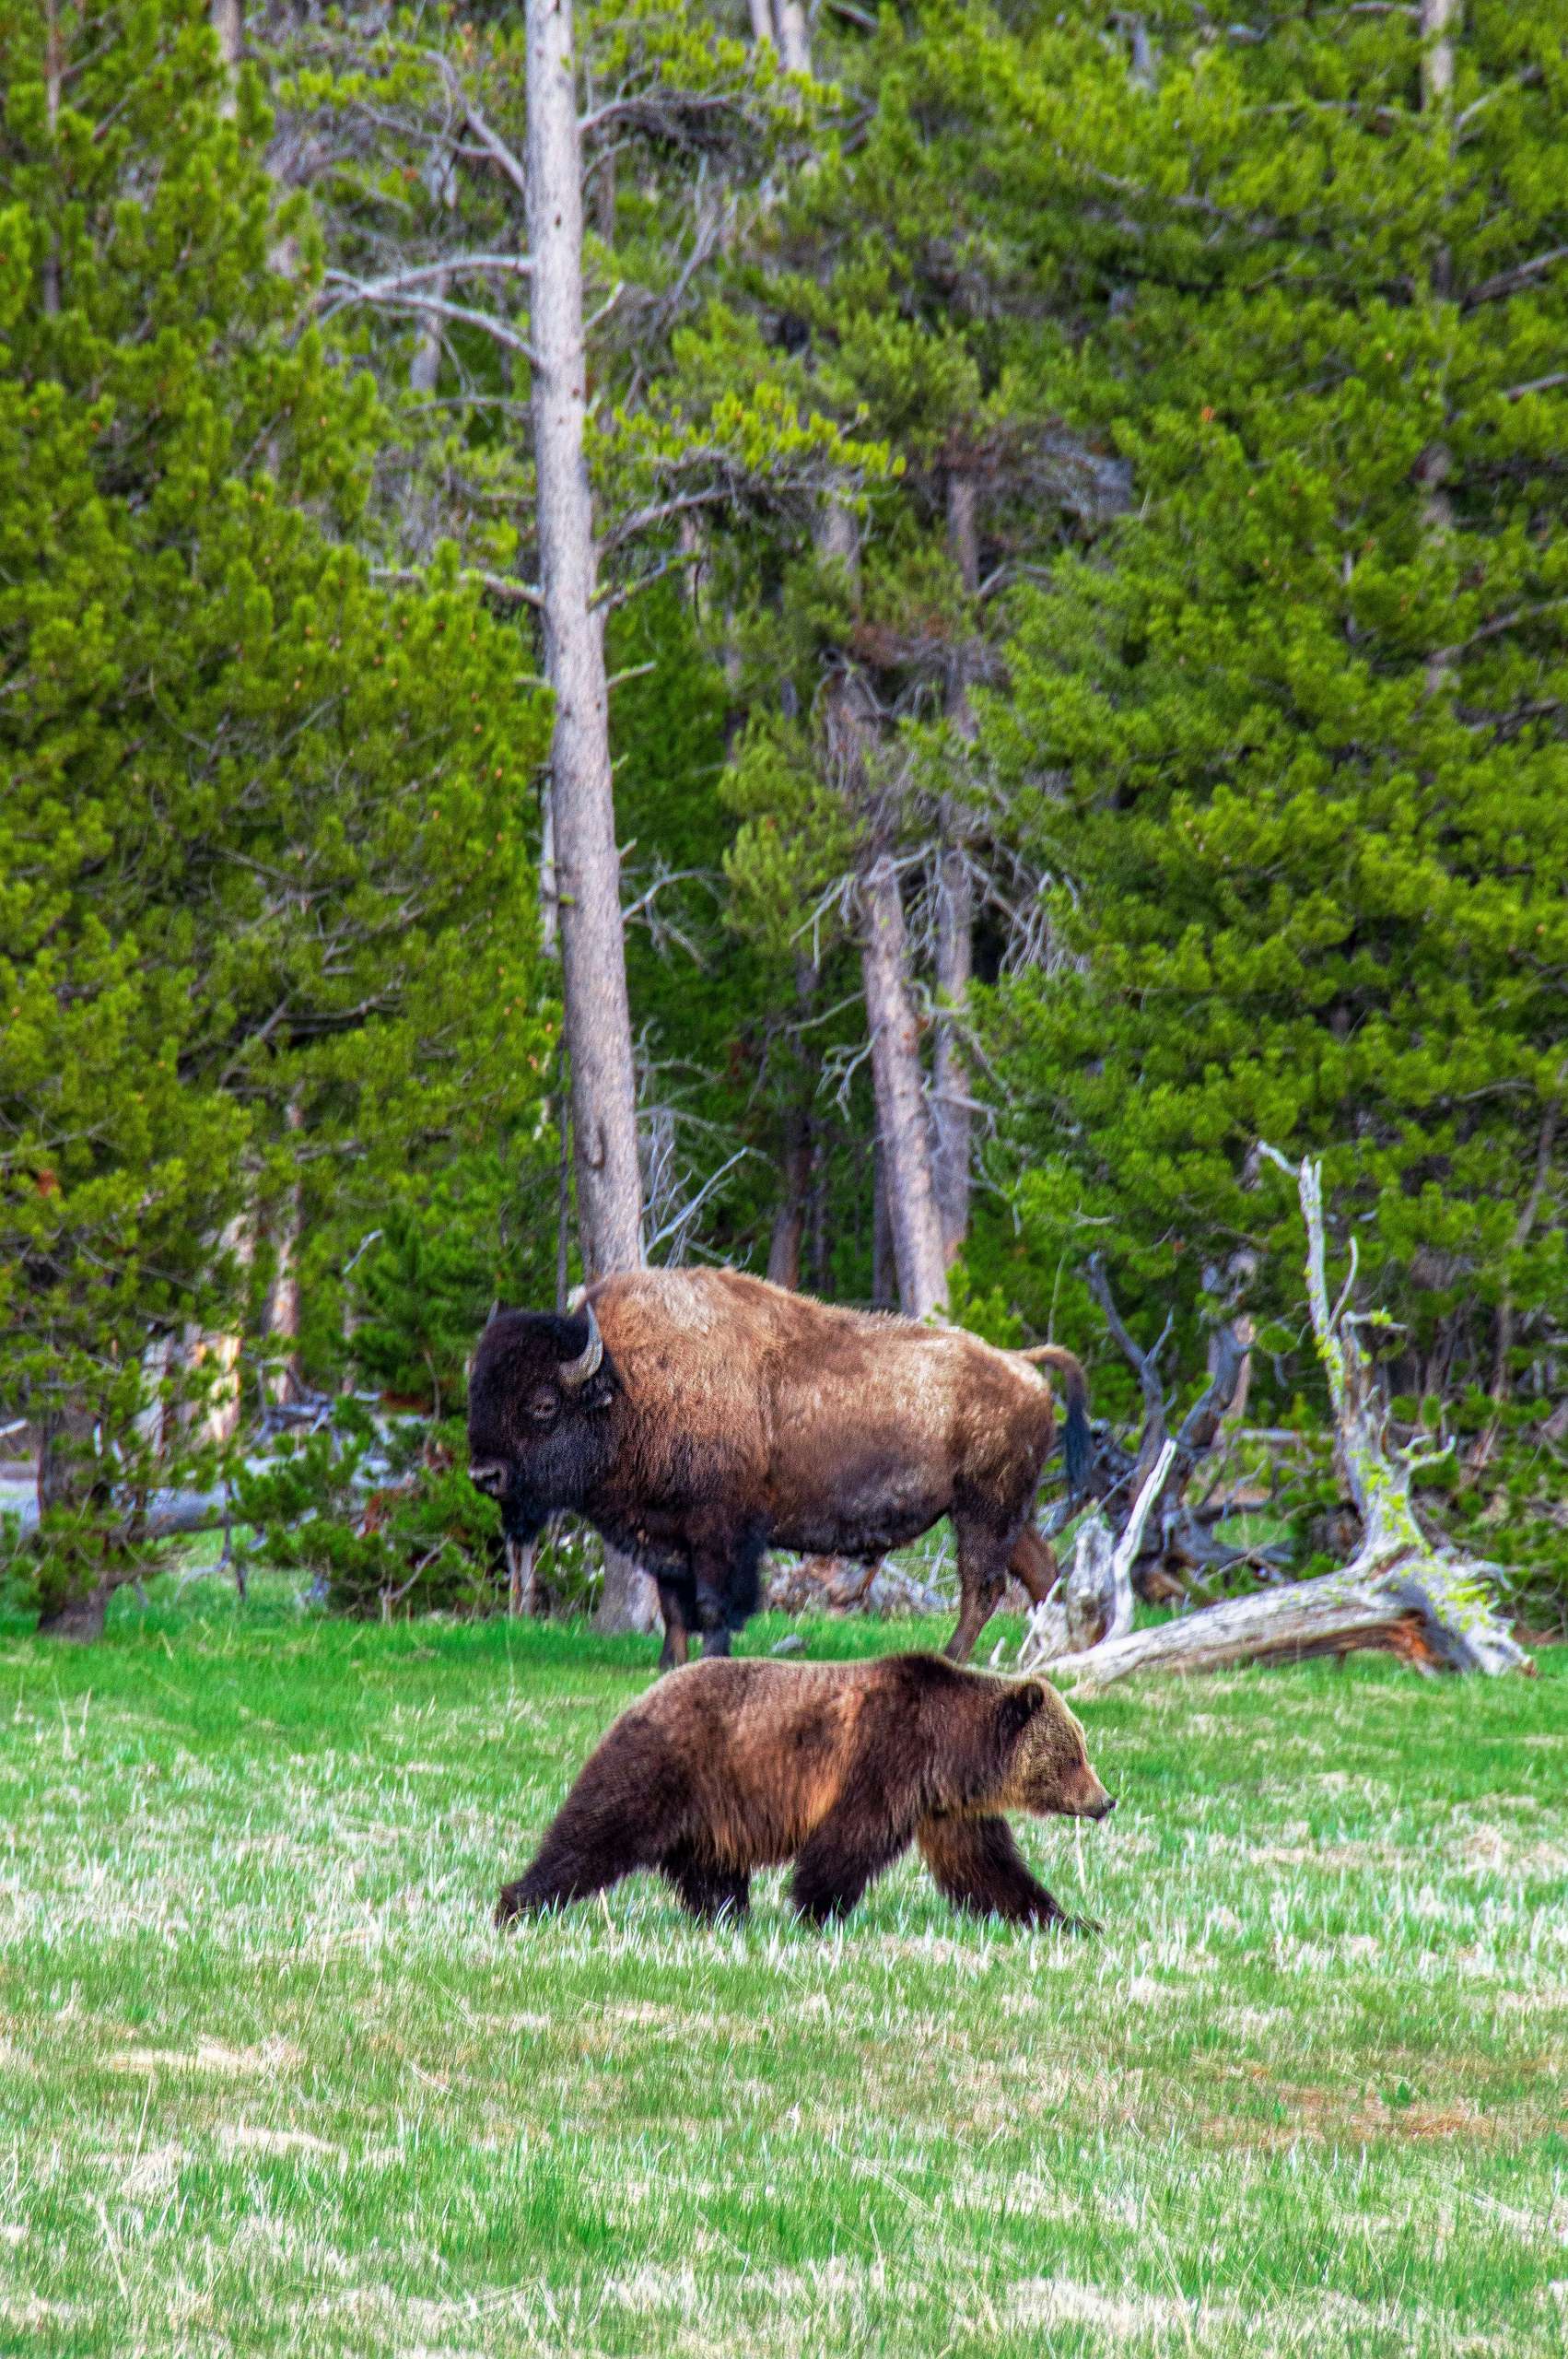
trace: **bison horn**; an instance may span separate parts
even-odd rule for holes
[[[587,1343],[582,1352],[570,1361],[557,1364],[557,1376],[562,1387],[569,1391],[579,1389],[599,1369],[603,1351],[603,1340],[591,1304],[585,1301],[582,1307],[588,1328]]]

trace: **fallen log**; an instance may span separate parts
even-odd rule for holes
[[[772,1561],[766,1576],[763,1602],[768,1610],[795,1614],[809,1612],[850,1613],[858,1610],[883,1615],[950,1612],[952,1602],[934,1588],[900,1568],[878,1560],[864,1562],[825,1555]]]
[[[1296,1179],[1307,1238],[1306,1279],[1315,1338],[1328,1380],[1348,1486],[1362,1520],[1363,1541],[1353,1561],[1340,1572],[1214,1605],[1146,1631],[1126,1632],[1054,1658],[1051,1669],[1096,1688],[1140,1671],[1210,1672],[1246,1662],[1281,1662],[1364,1648],[1385,1648],[1422,1671],[1534,1672],[1534,1666],[1497,1610],[1492,1583],[1500,1568],[1431,1539],[1417,1518],[1410,1493],[1419,1469],[1446,1454],[1447,1445],[1427,1450],[1396,1448],[1388,1442],[1388,1410],[1355,1330],[1367,1318],[1350,1309],[1358,1260],[1352,1239],[1350,1275],[1332,1309],[1328,1291],[1320,1165],[1305,1159],[1297,1170],[1267,1146],[1263,1151]]]

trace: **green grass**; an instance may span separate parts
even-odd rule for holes
[[[653,1646],[558,1626],[327,1625],[272,1592],[244,1614],[210,1580],[146,1612],[121,1600],[105,1643],[85,1652],[0,1638],[0,2350],[40,2353],[522,2354],[1121,2353],[1560,2354],[1568,2333],[1568,1655],[1547,1656],[1539,1682],[1423,1684],[1383,1662],[1118,1688],[1084,1710],[1094,1755],[1123,1805],[1106,1827],[1025,1827],[1024,1841],[1061,1898],[1105,1919],[1098,1943],[962,1926],[907,1865],[835,1936],[798,1931],[771,1877],[748,1931],[696,1931],[653,1882],[500,1942],[488,1913],[603,1725],[649,1677]],[[937,1629],[802,1624],[815,1657],[931,1640]]]

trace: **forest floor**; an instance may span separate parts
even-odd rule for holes
[[[962,1925],[907,1863],[826,1939],[796,1929],[770,1876],[748,1930],[696,1931],[653,1881],[502,1941],[488,1916],[598,1733],[650,1675],[653,1641],[597,1639],[581,1625],[353,1626],[302,1614],[277,1586],[244,1610],[207,1579],[175,1599],[118,1600],[106,1642],[86,1651],[0,1636],[0,2352],[81,2354],[1319,2354],[1560,2353],[1568,2336],[1568,1650],[1547,1653],[1539,1680],[1426,1684],[1382,1661],[1120,1687],[1084,1709],[1093,1755],[1122,1805],[1105,1826],[1025,1826],[1024,1845],[1064,1903],[1105,1920],[1099,1942]],[[813,1658],[939,1641],[945,1625],[796,1624]],[[744,1643],[765,1652],[786,1626],[765,1617]]]

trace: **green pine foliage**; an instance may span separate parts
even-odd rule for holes
[[[520,816],[546,725],[514,643],[439,557],[427,589],[394,595],[355,537],[380,422],[371,381],[335,365],[312,324],[317,243],[305,208],[280,199],[264,164],[270,117],[249,71],[227,92],[203,9],[191,0],[132,0],[112,9],[56,10],[62,78],[52,99],[44,20],[29,6],[0,6],[0,64],[8,97],[0,139],[0,725],[9,787],[0,816],[0,1309],[9,1332],[5,1402],[76,1452],[73,1536],[37,1568],[45,1601],[93,1576],[80,1510],[111,1479],[146,1487],[161,1443],[182,1449],[183,1420],[146,1415],[148,1342],[242,1322],[245,1262],[293,1205],[317,1272],[339,1262],[373,1209],[418,1191],[418,1174],[541,1104],[549,1072],[551,1024],[539,998],[531,861]]]
[[[1403,1322],[1393,1372],[1411,1396],[1528,1392],[1542,1417],[1540,1345],[1562,1320],[1562,978],[1568,966],[1563,389],[1550,380],[1568,316],[1564,61],[1556,10],[1479,5],[1468,12],[1451,99],[1422,104],[1421,45],[1412,11],[1332,21],[1308,6],[1271,10],[1267,39],[1193,41],[1184,10],[1162,23],[1186,42],[1135,108],[1051,120],[1087,191],[1115,188],[1095,235],[1123,296],[1076,388],[1086,415],[1112,424],[1140,481],[1140,507],[1092,560],[1068,559],[1019,600],[1009,698],[991,702],[986,736],[1024,838],[1059,881],[1056,961],[1003,992],[995,1033],[1020,1103],[1021,1196],[1032,1255],[1047,1267],[1099,1222],[1131,1288],[1198,1305],[1217,1291],[1274,1313],[1281,1349],[1301,1319],[1293,1191],[1254,1150],[1323,1153],[1341,1236],[1356,1238],[1366,1292]]]

